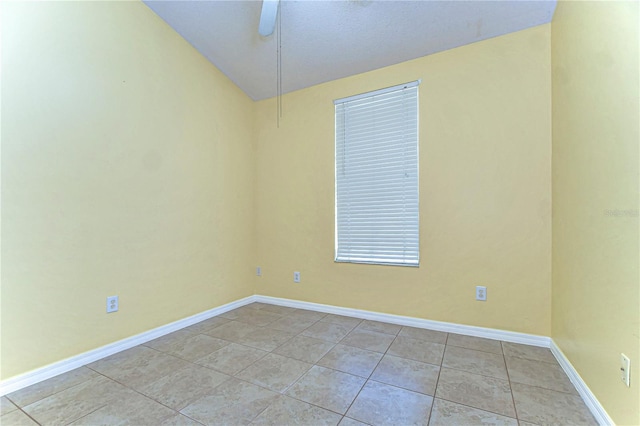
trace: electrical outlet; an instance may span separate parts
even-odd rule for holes
[[[301,278],[300,273],[301,272],[294,272],[294,282],[296,283],[300,283]]]
[[[119,303],[118,296],[109,296],[111,297],[107,297],[107,301],[106,310],[107,313],[110,313],[118,311],[118,307]]]
[[[621,354],[621,377],[622,381],[626,384],[627,387],[630,387],[630,360],[625,354]]]
[[[476,300],[479,301],[486,301],[487,299],[487,290],[485,286],[476,286]]]
[[[256,268],[256,274],[257,276],[261,276],[261,267],[259,266],[257,267]]]

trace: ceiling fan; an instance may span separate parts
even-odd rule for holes
[[[270,36],[274,31],[277,18],[278,11],[280,0],[263,0],[261,14],[258,31],[259,34],[264,37]]]

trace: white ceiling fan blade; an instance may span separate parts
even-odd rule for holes
[[[279,4],[279,0],[263,0],[262,8],[258,32],[261,36],[266,37],[272,34],[275,28],[275,26]]]

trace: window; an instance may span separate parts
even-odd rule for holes
[[[336,246],[335,261],[342,262],[418,266],[419,262],[418,130],[418,81],[334,101],[335,106],[336,192]]]

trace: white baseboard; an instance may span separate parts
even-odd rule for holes
[[[258,302],[354,317],[402,325],[504,341],[550,348],[555,357],[600,425],[614,425],[613,421],[560,349],[550,337],[444,322],[335,306],[259,295],[253,295],[200,313],[72,357],[0,382],[0,396],[13,392],[138,345],[253,302]]]
[[[590,411],[600,426],[613,425],[615,424],[604,408],[600,403],[568,359],[562,351],[552,339],[551,340],[550,349],[564,371],[567,375]]]
[[[0,396],[2,396],[72,370],[98,360],[133,347],[178,330],[245,305],[255,301],[255,295],[238,300],[156,328],[83,353],[29,372],[4,380],[0,382]]]
[[[553,354],[571,381],[588,408],[600,425],[614,425],[614,423],[600,403],[569,361],[552,339],[548,337],[508,331],[450,323],[382,313],[300,301],[257,295],[254,301],[265,303],[354,317],[434,330],[523,344],[550,348]]]
[[[257,295],[254,301],[277,305],[310,310],[390,323],[394,324],[454,333],[509,342],[549,348],[551,339],[549,337],[502,330],[429,320],[412,317],[381,313],[370,311],[300,301]]]

